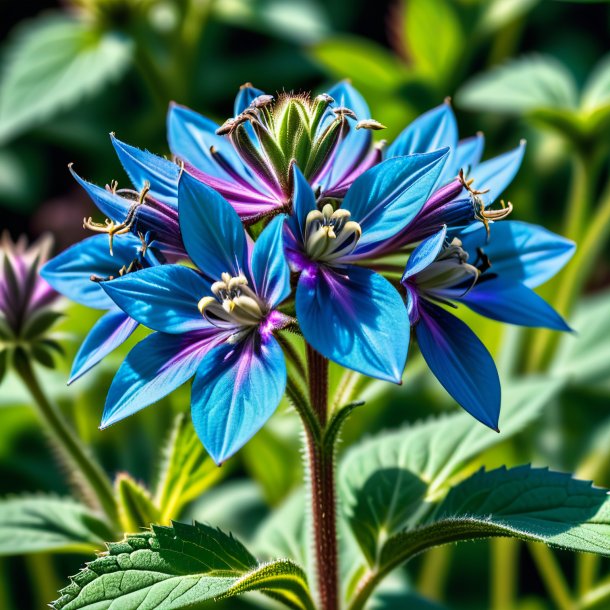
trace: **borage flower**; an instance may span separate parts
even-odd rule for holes
[[[377,273],[357,264],[373,255],[416,217],[437,180],[448,152],[445,148],[436,152],[391,159],[371,169],[356,180],[338,208],[331,199],[319,209],[312,189],[298,167],[294,167],[294,211],[287,221],[286,247],[291,267],[300,274],[296,292],[297,317],[305,339],[322,355],[342,365],[373,377],[400,382],[406,359],[409,339],[409,323],[399,294],[390,282]]]
[[[536,226],[518,222],[506,222],[492,227],[492,238],[489,242],[485,227],[479,226],[469,232],[463,242],[454,237],[448,245],[446,227],[421,243],[414,251],[408,261],[402,282],[405,289],[408,314],[415,331],[419,348],[429,367],[445,388],[462,407],[484,424],[497,430],[500,407],[500,384],[495,364],[487,349],[465,323],[447,311],[446,306],[455,307],[456,302],[465,304],[476,312],[496,320],[524,326],[546,327],[556,330],[570,330],[558,313],[529,287],[541,283],[556,273],[569,259],[574,249],[573,243]]]
[[[194,376],[191,401],[193,422],[200,439],[216,462],[221,463],[241,447],[270,418],[283,396],[286,380],[286,369],[282,349],[272,334],[291,320],[274,308],[290,294],[290,272],[283,253],[282,229],[284,217],[276,217],[263,231],[252,248],[237,214],[221,195],[184,173],[179,184],[180,225],[187,252],[199,270],[180,265],[164,265],[142,270],[101,284],[113,301],[132,318],[156,332],[139,343],[128,355],[111,385],[103,417],[103,428],[157,401]]]
[[[290,168],[292,161],[296,161],[304,175],[322,196],[342,197],[357,174],[381,160],[380,150],[371,146],[372,138],[370,130],[384,127],[370,118],[367,105],[349,84],[341,83],[313,99],[306,95],[280,94],[277,99],[247,84],[242,87],[235,101],[234,115],[221,126],[185,107],[173,104],[168,115],[168,141],[173,154],[184,162],[186,171],[222,194],[233,206],[244,221],[252,223],[266,215],[289,210],[291,201]]]
[[[94,326],[79,349],[72,368],[69,384],[79,378],[125,341],[139,325],[109,299],[98,284],[101,281],[162,263],[167,258],[185,258],[178,223],[177,188],[180,168],[173,163],[148,152],[139,150],[112,137],[112,142],[123,166],[137,190],[119,189],[116,183],[101,188],[84,180],[70,168],[73,175],[107,219],[104,223],[96,223],[90,218],[84,221],[84,227],[102,234],[90,237],[67,249],[49,262],[40,273],[54,289],[76,302],[89,307],[107,311]]]

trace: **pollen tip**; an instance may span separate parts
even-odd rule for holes
[[[240,90],[246,89],[249,88],[253,88],[253,84],[250,82],[246,82],[240,86]]]
[[[116,132],[112,131],[110,132],[109,133],[109,134],[111,138],[111,139],[115,139],[116,137]]]
[[[526,146],[527,142],[528,141],[524,138],[522,138],[519,143],[520,146]]]
[[[475,135],[481,137],[485,136],[484,135],[484,132],[482,130],[478,130]]]
[[[452,102],[452,97],[450,96],[446,96],[443,101],[444,104],[451,106]]]

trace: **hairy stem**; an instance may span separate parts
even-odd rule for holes
[[[117,508],[112,486],[99,464],[92,457],[63,417],[56,406],[49,401],[40,384],[36,374],[27,357],[15,357],[15,369],[30,393],[40,416],[64,455],[77,470],[78,474],[81,475],[96,501],[112,523],[116,523],[118,519]]]
[[[339,601],[338,588],[338,564],[334,467],[334,447],[328,448],[307,428],[309,469],[311,482],[311,502],[315,543],[316,568],[320,606],[322,610],[337,610]],[[324,431],[328,418],[328,361],[308,345],[307,354],[309,377],[309,389],[311,405],[317,417],[320,428]]]

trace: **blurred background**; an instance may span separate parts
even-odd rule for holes
[[[86,236],[81,219],[95,214],[93,205],[67,172],[71,161],[80,175],[102,186],[114,179],[127,183],[107,135],[114,131],[121,140],[166,155],[165,112],[172,99],[220,122],[232,115],[233,99],[240,85],[248,81],[267,92],[324,90],[339,79],[349,78],[370,103],[373,117],[389,127],[379,135],[391,141],[413,118],[451,96],[462,136],[484,131],[488,158],[528,140],[522,171],[506,194],[515,205],[514,218],[538,223],[577,241],[580,249],[570,265],[540,292],[568,317],[579,335],[565,337],[504,327],[469,315],[479,335],[495,355],[503,378],[518,381],[531,373],[552,375],[563,383],[543,410],[537,424],[479,460],[489,466],[530,462],[576,473],[601,485],[610,485],[610,266],[609,253],[610,211],[609,167],[610,125],[610,4],[548,0],[89,0],[0,2],[0,209],[2,230],[34,239],[50,231],[56,253]],[[66,355],[55,355],[43,375],[44,388],[110,473],[123,472],[150,487],[158,475],[156,463],[174,415],[188,407],[188,389],[102,433],[97,430],[105,392],[116,368],[139,334],[90,374],[69,388],[65,384],[74,352],[99,314],[68,303],[54,334]],[[433,551],[408,567],[403,578],[432,600],[429,608],[514,610],[610,608],[609,596],[596,605],[568,605],[548,590],[549,574],[539,569],[525,545],[484,542]],[[176,516],[224,524],[247,537],[254,524],[291,494],[301,470],[296,417],[285,409],[221,472],[208,472],[206,482]],[[18,378],[9,371],[0,382],[0,496],[74,493],[70,472],[61,466]],[[9,534],[0,505],[0,609],[43,608],[90,554],[59,545],[56,552],[17,553],[3,543]],[[411,381],[399,390],[374,385],[366,389],[369,403],[347,424],[345,446],[365,433],[456,408],[414,354],[406,374]],[[608,563],[556,552],[554,564],[582,601],[590,591],[593,582],[610,587]]]

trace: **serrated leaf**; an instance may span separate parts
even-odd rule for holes
[[[327,38],[322,42],[312,47],[310,51],[312,57],[328,71],[334,78],[341,79],[348,77],[357,89],[367,90],[371,88],[385,93],[394,91],[409,78],[409,74],[405,66],[387,50],[376,43],[363,38],[343,35]]]
[[[41,495],[0,499],[0,555],[12,555],[43,552],[69,552],[90,553],[104,548],[104,541],[113,536],[113,532],[103,519],[89,508],[72,500]]]
[[[508,470],[504,467],[491,471],[482,470],[452,489],[423,525],[416,530],[406,531],[388,539],[380,555],[380,566],[396,565],[429,547],[449,542],[497,536],[512,536],[523,540],[538,541],[553,546],[569,550],[595,553],[610,556],[610,500],[607,490],[595,487],[588,481],[575,480],[571,475],[527,466],[521,466]]]
[[[229,470],[227,467],[219,468],[208,455],[197,436],[190,419],[181,414],[176,417],[164,450],[159,479],[155,495],[155,503],[160,509],[159,521],[165,523],[178,516],[185,505],[198,498],[201,494],[226,476]]]
[[[561,63],[549,56],[532,55],[517,59],[472,78],[463,85],[456,95],[456,104],[464,108],[516,115],[545,109],[560,110],[576,110],[578,98],[577,88],[573,77]]]
[[[249,552],[234,538],[215,529],[201,524],[190,525],[174,523],[173,527],[153,527],[153,531],[126,537],[122,542],[110,544],[108,553],[91,562],[60,592],[61,596],[52,606],[57,610],[174,610],[201,606],[204,601],[232,597],[250,591],[261,591],[283,601],[290,607],[305,610],[313,610],[314,606],[309,594],[305,575],[300,567],[288,560],[281,560],[259,565]]]
[[[443,83],[452,72],[456,64],[460,60],[463,47],[463,34],[461,24],[453,4],[448,0],[405,0],[404,5],[404,44],[406,48],[406,54],[410,59],[415,70],[424,75],[429,81]]]
[[[513,383],[506,389],[503,400],[501,426],[502,433],[498,434],[477,423],[467,413],[460,413],[419,423],[403,429],[379,435],[358,445],[348,452],[340,464],[339,477],[339,488],[345,510],[353,531],[369,563],[375,564],[382,540],[405,527],[421,516],[417,511],[426,510],[427,502],[437,499],[446,492],[447,485],[466,466],[484,451],[516,434],[539,415],[542,408],[561,387],[563,382],[546,378],[535,378],[521,383]]]
[[[0,84],[0,141],[5,141],[24,131],[47,121],[60,111],[67,109],[101,88],[105,84],[123,74],[129,64],[133,47],[127,38],[114,34],[93,31],[89,24],[57,14],[44,16],[24,24],[12,40],[7,51],[7,59]]]

